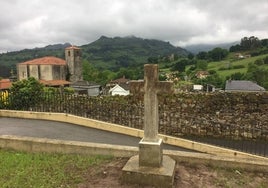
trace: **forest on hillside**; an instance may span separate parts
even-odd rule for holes
[[[225,81],[230,79],[235,80],[251,80],[268,89],[268,39],[259,39],[255,36],[245,37],[241,38],[240,43],[232,46],[228,49],[217,47],[209,51],[201,51],[197,54],[193,54],[181,48],[172,46],[169,42],[145,39],[134,37],[117,37],[111,38],[103,36],[94,42],[86,45],[80,46],[82,50],[83,72],[83,79],[104,85],[111,80],[125,76],[126,78],[135,80],[143,78],[143,64],[148,63],[155,63],[159,64],[160,70],[160,80],[170,80],[174,81],[177,87],[182,87],[193,84],[208,84],[213,85],[218,88],[224,89]],[[9,77],[12,69],[15,73],[17,63],[40,57],[49,56],[55,56],[64,59],[64,48],[71,45],[67,43],[62,45],[52,45],[42,48],[28,49],[16,52],[12,52],[4,54],[0,54],[0,77]],[[207,78],[199,79],[196,74],[200,71],[206,71],[208,74]]]

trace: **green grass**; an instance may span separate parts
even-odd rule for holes
[[[29,153],[1,150],[0,148],[0,154],[1,158],[0,163],[0,182],[1,188],[21,188],[36,187],[40,188],[45,187],[45,188],[64,187],[74,187],[78,184],[84,181],[82,176],[87,173],[87,170],[90,166],[97,165],[103,162],[112,160],[112,157],[106,156],[92,156],[72,155],[56,154],[34,153]]]
[[[229,59],[217,62],[210,62],[208,65],[208,70],[216,70],[220,77],[221,77],[225,79],[227,77],[225,76],[230,76],[235,73],[237,72],[244,73],[247,71],[249,62],[250,63],[254,63],[257,59],[262,59],[266,57],[268,55],[266,54],[264,55],[262,55],[254,57],[238,60]],[[245,67],[243,68],[236,69],[232,67],[242,65]],[[260,67],[265,68],[267,68],[268,70],[268,65],[263,65]],[[230,67],[230,69],[224,70],[218,70],[221,68],[227,68]]]

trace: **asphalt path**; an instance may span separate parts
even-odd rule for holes
[[[0,117],[0,135],[8,135],[23,136],[43,138],[64,140],[98,143],[117,145],[130,146],[134,146],[138,147],[138,144],[141,139],[136,137],[115,133],[77,125],[69,123],[58,122],[54,121],[40,120],[27,119],[13,118]],[[165,144],[164,145],[164,149],[176,150],[181,151],[189,151],[189,150],[182,148]]]

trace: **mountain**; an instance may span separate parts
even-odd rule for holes
[[[194,54],[196,54],[202,51],[205,51],[206,52],[211,50],[217,47],[218,47],[229,50],[230,47],[234,45],[239,44],[239,42],[230,42],[232,43],[227,43],[211,44],[198,44],[185,46],[184,48]]]
[[[150,39],[144,39],[133,36],[127,37],[117,37],[111,38],[103,36],[94,42],[87,45],[80,46],[82,47],[84,56],[83,57],[93,64],[96,68],[103,69],[107,68],[111,70],[117,70],[122,67],[134,67],[142,64],[147,63],[148,58],[152,57],[156,57],[167,56],[173,54],[180,56],[186,56],[189,52],[182,48],[173,46],[168,42],[158,40]]]
[[[69,43],[65,43],[63,44],[59,44],[49,45],[43,48],[43,49],[48,50],[56,50],[60,49],[61,50],[71,46],[71,44]],[[39,49],[38,47],[37,49]]]
[[[117,37],[111,38],[103,36],[97,40],[89,44],[79,46],[82,50],[82,58],[88,61],[96,68],[100,70],[108,70],[116,71],[123,67],[135,67],[142,64],[147,63],[148,58],[152,57],[156,57],[167,56],[172,54],[176,54],[178,56],[186,56],[189,52],[182,48],[173,46],[168,42],[158,40],[150,39],[144,39],[133,36],[125,37]],[[3,67],[15,70],[16,68],[16,64],[22,62],[30,60],[36,58],[47,56],[53,56],[65,59],[64,58],[64,49],[72,44],[66,43],[64,44],[59,44],[49,45],[45,47],[41,48],[27,49],[19,51],[0,54],[0,68],[4,70]],[[8,73],[4,73],[0,71],[0,77],[6,77]]]

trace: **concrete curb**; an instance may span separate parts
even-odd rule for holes
[[[69,123],[103,130],[133,136],[143,138],[143,131],[141,130],[100,121],[76,116],[62,113],[54,113],[34,112],[20,111],[4,110],[0,110],[0,117],[24,118],[31,119],[36,119],[56,121]],[[207,153],[207,156],[199,154],[199,156],[206,160],[212,160],[229,161],[241,163],[251,163],[252,161],[256,164],[268,164],[268,158],[263,157],[241,152],[209,145],[187,140],[159,134],[159,136],[163,139],[164,143],[181,147],[205,153]],[[81,143],[79,142],[70,142],[68,146],[63,145],[61,149],[60,145],[55,152],[59,150],[65,153],[71,152],[71,149],[67,148],[71,146],[70,143]],[[120,153],[123,153],[124,149],[128,148],[127,150],[128,152],[130,147],[121,146],[121,152],[118,151],[118,155],[112,152],[111,154],[117,157],[119,157]],[[38,138],[37,141],[40,140],[38,145],[45,145],[47,142],[43,139]],[[100,144],[94,144],[90,148],[95,148],[95,152],[99,146],[101,148],[104,150]],[[109,148],[104,149],[112,151],[112,145],[105,145]],[[176,152],[169,154],[174,156],[171,158],[176,158]],[[178,155],[180,157],[184,157],[180,154],[183,152],[179,152]],[[122,155],[120,157],[130,157],[127,155]],[[189,156],[187,151],[187,158],[194,158]],[[1,140],[7,138],[9,137],[1,137]],[[57,141],[58,144],[64,141]],[[32,142],[28,140],[23,142]],[[74,152],[78,146],[73,150]],[[138,153],[132,155],[132,152],[131,155],[132,156]],[[119,149],[117,148],[115,151]],[[194,154],[195,156],[198,154]],[[11,137],[8,138],[11,139]],[[63,142],[66,143],[66,141]]]
[[[94,155],[107,155],[117,157],[124,157],[128,158],[133,156],[138,155],[138,147],[122,146],[106,144],[101,144],[85,142],[71,141],[67,141],[52,139],[40,138],[28,137],[9,135],[2,135],[0,138],[0,148],[6,149],[10,149],[18,151],[31,152],[36,153],[34,152],[56,153],[71,154]],[[199,163],[208,164],[214,166],[220,167],[225,167],[238,168],[250,170],[258,170],[268,172],[268,165],[267,161],[255,160],[242,159],[238,160],[235,158],[229,158],[221,157],[209,154],[190,152],[168,150],[164,150],[163,153],[171,157],[177,162]]]

